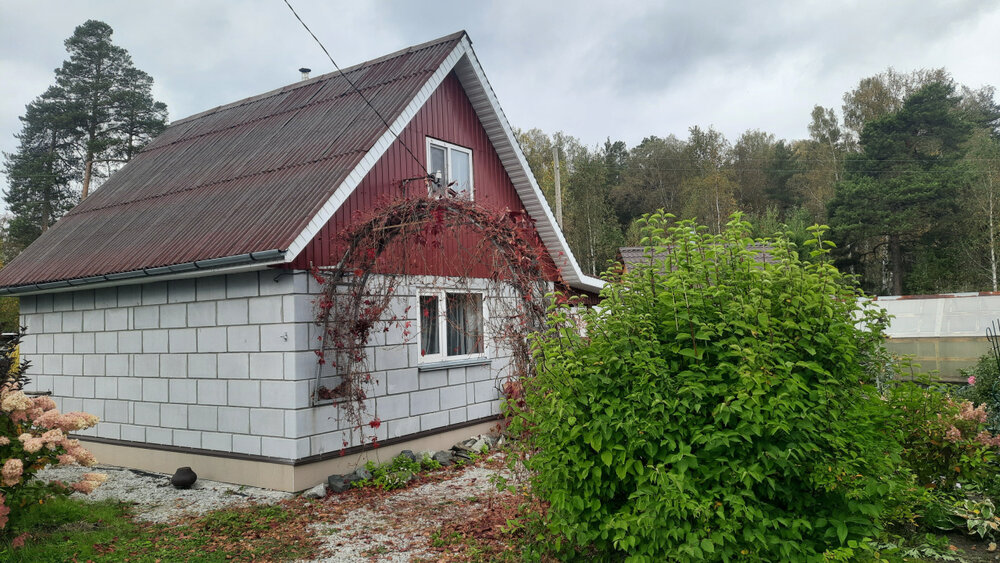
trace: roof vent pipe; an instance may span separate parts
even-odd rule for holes
[[[309,74],[311,70],[312,69],[303,67],[303,68],[298,69],[301,74],[301,80],[305,80],[309,79]]]

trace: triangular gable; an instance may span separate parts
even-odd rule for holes
[[[300,254],[341,207],[392,144],[451,72],[455,71],[526,210],[535,221],[538,233],[555,264],[561,270],[564,280],[573,288],[597,293],[603,285],[604,281],[583,274],[535,178],[474,52],[469,37],[465,35],[389,128],[381,137],[290,246],[286,255],[290,261]]]

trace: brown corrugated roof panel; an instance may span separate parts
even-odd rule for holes
[[[128,164],[113,175],[98,190],[62,218],[0,272],[0,289],[126,272],[287,248],[388,128],[339,73],[331,73],[175,121]],[[349,68],[344,71],[389,123],[395,120],[462,39],[464,31]]]

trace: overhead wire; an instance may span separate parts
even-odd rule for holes
[[[429,174],[424,163],[416,156],[399,133],[396,132],[381,113],[377,110],[368,98],[361,91],[357,86],[338,65],[321,41],[299,15],[288,0],[283,0],[285,4],[299,22],[316,42],[339,73],[358,95],[382,122],[390,133],[400,142],[407,152],[424,172],[428,177]]]

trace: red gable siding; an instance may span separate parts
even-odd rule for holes
[[[430,137],[473,149],[474,198],[477,203],[495,209],[524,210],[513,185],[463,89],[453,72],[442,83],[400,135],[419,160],[426,165],[426,137]],[[340,256],[331,256],[331,242],[357,214],[371,210],[375,204],[403,195],[400,186],[404,179],[422,176],[425,172],[409,154],[398,138],[386,152],[330,221],[290,265],[296,269],[305,269],[312,265],[319,267],[335,265]],[[477,248],[479,240],[469,232],[445,239],[440,257],[416,261],[409,273],[435,275],[473,275],[479,278],[490,274],[484,269],[456,263],[455,257],[462,255],[463,250]],[[427,194],[424,181],[408,182],[406,190],[407,195]]]

